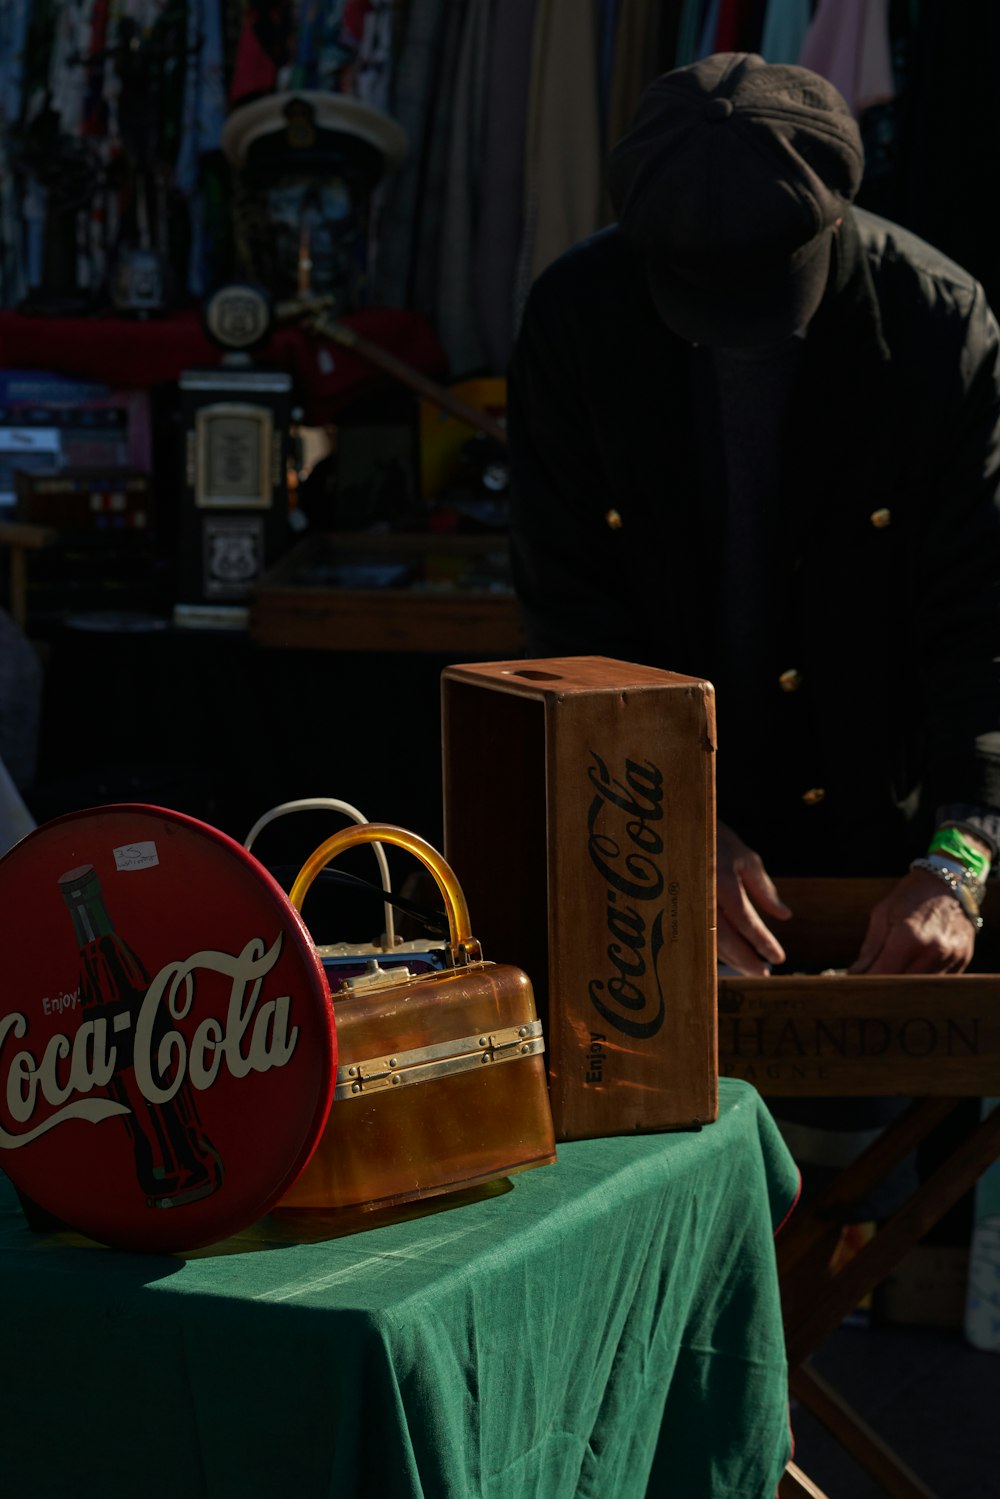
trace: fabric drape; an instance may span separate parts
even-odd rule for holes
[[[817,11],[804,39],[798,60],[799,64],[828,78],[840,91],[857,116],[872,105],[890,99],[895,92],[889,41],[888,0],[819,0]]]
[[[563,251],[598,227],[600,216],[602,158],[598,104],[595,83],[597,75],[597,16],[595,0],[539,0],[535,23],[526,148],[525,228],[520,260],[519,301],[537,275]]]
[[[527,105],[536,0],[505,0],[494,8],[487,86],[477,238],[474,254],[475,309],[488,369],[503,371],[509,361],[513,337],[516,276],[523,224],[524,168]]]

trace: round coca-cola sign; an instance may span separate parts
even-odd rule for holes
[[[133,1250],[176,1251],[218,1241],[255,1221],[277,1202],[307,1162],[327,1120],[337,1063],[334,1021],[323,970],[301,919],[271,876],[240,845],[217,830],[182,814],[149,806],[116,805],[72,814],[39,827],[0,860],[0,902],[7,939],[0,993],[0,1164],[22,1194],[61,1222],[103,1243]]]

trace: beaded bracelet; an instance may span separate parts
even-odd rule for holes
[[[933,855],[925,858],[918,858],[912,861],[909,867],[913,869],[925,869],[946,884],[968,919],[976,931],[982,930],[983,922],[979,908],[967,881],[933,860]]]
[[[978,878],[957,861],[936,853],[925,856],[924,867],[945,870],[951,874],[970,891],[977,905],[980,906],[985,894],[985,881]]]

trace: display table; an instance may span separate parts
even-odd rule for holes
[[[19,1499],[63,1499],[70,1494],[151,1499],[362,1499],[668,1499],[772,1499],[789,1454],[786,1371],[772,1235],[793,1201],[798,1175],[758,1094],[744,1082],[721,1081],[719,1122],[699,1131],[561,1145],[558,1164],[514,1177],[488,1198],[336,1239],[274,1217],[222,1245],[186,1257],[130,1255],[27,1229],[8,1181],[0,1181],[0,1291],[6,1368],[0,1414],[0,1488]]]

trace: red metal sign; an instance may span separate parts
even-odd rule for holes
[[[43,825],[0,859],[0,907],[5,935],[4,977],[0,986],[0,1164],[21,1191],[66,1224],[108,1245],[165,1252],[197,1247],[226,1237],[266,1214],[302,1170],[323,1130],[332,1098],[336,1061],[334,1019],[323,970],[302,920],[271,876],[235,840],[188,816],[154,807],[118,805],[76,813]]]

